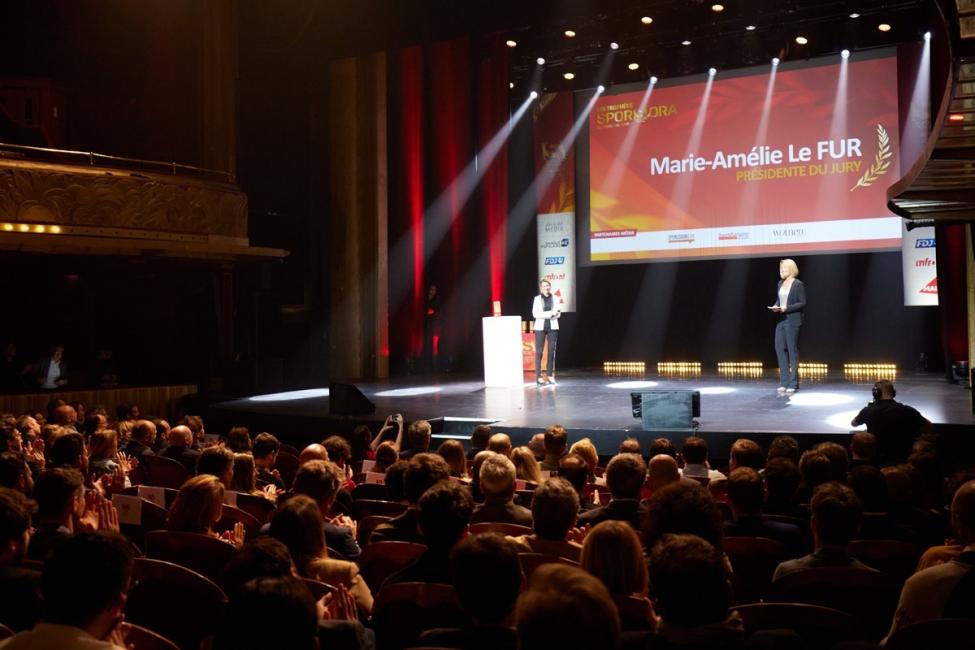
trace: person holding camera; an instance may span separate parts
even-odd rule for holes
[[[892,382],[888,380],[880,380],[875,383],[872,390],[873,401],[867,404],[850,422],[854,427],[866,424],[867,430],[876,436],[878,443],[878,457],[883,464],[891,464],[905,461],[911,452],[913,442],[922,434],[933,430],[932,423],[912,407],[895,401],[896,391]]]
[[[559,329],[559,319],[561,312],[554,304],[554,298],[551,292],[551,283],[546,279],[542,279],[539,283],[540,293],[534,297],[532,312],[534,320],[535,346],[535,370],[537,386],[546,384],[555,385],[554,366]],[[541,375],[541,361],[546,337],[548,341],[548,350],[546,367],[547,381]]]

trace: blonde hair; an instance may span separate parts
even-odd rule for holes
[[[785,267],[787,270],[789,275],[793,277],[798,277],[799,273],[798,267],[795,261],[791,259],[787,258],[780,261],[780,267]]]
[[[443,458],[450,467],[450,473],[453,477],[464,478],[468,476],[467,472],[466,455],[463,446],[459,441],[452,439],[447,439],[437,448],[437,454]]]
[[[512,450],[511,458],[516,470],[516,478],[522,480],[541,484],[542,480],[539,464],[530,448],[526,446],[521,446]]]
[[[107,429],[94,432],[89,439],[89,455],[93,458],[112,458],[118,450],[118,436],[116,431]]]
[[[637,595],[646,596],[648,588],[648,569],[643,555],[641,543],[635,532],[628,523],[614,520],[599,523],[589,532],[584,541],[580,557],[580,565],[582,569],[599,579],[612,595],[625,596]]]
[[[167,525],[167,530],[207,534],[211,534],[213,525],[222,517],[224,486],[216,476],[206,474],[191,478],[182,485],[169,510]]]
[[[585,460],[588,467],[589,477],[591,482],[595,475],[595,469],[598,463],[598,453],[591,439],[587,438],[582,438],[574,443],[569,450],[569,454],[574,453],[579,455]]]

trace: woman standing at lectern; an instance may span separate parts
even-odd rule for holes
[[[768,308],[774,312],[782,314],[782,319],[776,324],[774,345],[778,360],[780,375],[780,385],[776,392],[780,395],[794,393],[798,388],[798,360],[799,356],[798,341],[803,318],[803,313],[806,303],[806,297],[803,283],[797,279],[799,272],[797,265],[792,259],[782,259],[779,265],[780,279],[775,303]]]
[[[540,293],[534,297],[532,312],[534,320],[535,344],[535,362],[536,384],[541,385],[546,383],[541,374],[541,360],[546,336],[548,340],[548,349],[546,370],[547,374],[547,383],[552,385],[556,384],[554,376],[554,365],[559,329],[558,319],[561,312],[554,305],[554,298],[551,293],[551,283],[543,278],[539,283]]]

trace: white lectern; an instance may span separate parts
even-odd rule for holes
[[[484,362],[484,379],[486,387],[509,387],[522,386],[524,383],[521,326],[521,316],[493,316],[482,318]]]

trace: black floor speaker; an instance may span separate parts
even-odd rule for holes
[[[375,411],[375,406],[353,383],[329,382],[329,415],[372,415]]]

